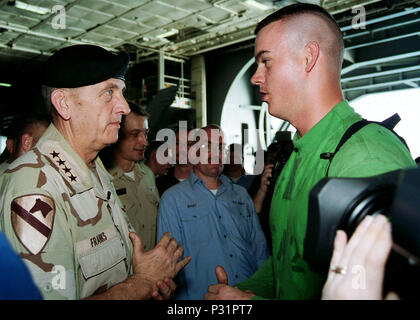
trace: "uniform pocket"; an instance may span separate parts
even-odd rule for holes
[[[153,193],[149,191],[150,192],[146,193],[145,198],[146,196],[147,201],[149,201],[152,205],[157,206],[159,201],[155,194],[153,194]]]
[[[99,244],[90,250],[83,250],[84,252],[80,254],[78,258],[80,267],[85,278],[88,279],[102,273],[116,265],[127,257],[124,250],[119,236],[116,233],[115,236],[109,239],[107,238],[103,243]],[[92,239],[97,239],[97,235],[94,238],[86,239],[95,245],[99,241]],[[106,232],[102,233],[106,235]]]
[[[195,213],[186,213],[184,212],[181,218],[183,229],[187,240],[192,242],[192,244],[197,243],[202,244],[207,243],[211,241],[213,237],[213,232],[216,232],[216,229],[212,229],[211,224],[212,226],[210,215],[209,213],[203,210],[204,213],[197,214]]]

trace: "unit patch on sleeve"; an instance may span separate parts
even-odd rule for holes
[[[48,196],[37,194],[32,194],[19,197],[14,199],[11,204],[11,222],[15,233],[17,237],[22,244],[31,254],[36,255],[44,248],[51,234],[53,226],[55,210],[54,201]]]

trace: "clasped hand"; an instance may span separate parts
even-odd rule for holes
[[[143,252],[141,240],[135,233],[130,233],[130,238],[133,244],[133,276],[137,277],[141,282],[150,288],[150,296],[158,300],[165,299],[169,299],[177,287],[173,279],[178,273],[183,268],[191,261],[190,255],[179,261],[178,261],[182,255],[183,251],[183,246],[178,244],[175,238],[170,238],[170,234],[166,232],[154,248],[148,252]]]

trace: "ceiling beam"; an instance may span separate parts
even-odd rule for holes
[[[49,17],[52,15],[52,11],[51,13],[37,24],[33,26],[30,28],[28,29],[31,31],[47,22]],[[67,11],[82,1],[83,0],[76,0],[71,3],[68,4],[63,8]],[[20,39],[23,35],[18,35],[17,37],[7,43],[7,45],[8,45],[12,46],[14,42],[15,42]],[[41,34],[40,32],[39,34]]]
[[[400,80],[398,80],[386,82],[374,84],[370,84],[361,86],[343,89],[341,90],[346,93],[347,92],[359,90],[374,89],[382,87],[393,86],[400,84],[407,84],[407,82],[409,82],[420,81],[420,77],[417,77],[413,78],[406,79]]]
[[[368,25],[376,23],[381,22],[400,17],[407,15],[416,13],[420,11],[420,8],[416,8],[412,9],[406,10],[400,12],[389,15],[388,15],[373,19],[369,19],[366,21],[365,21],[364,25]],[[353,29],[353,25],[348,25],[348,26],[340,28],[342,32],[344,32]]]
[[[360,62],[355,63],[347,67],[342,69],[341,75],[345,75],[345,74],[355,70],[361,68],[368,66],[394,61],[420,56],[420,51],[416,51],[414,52],[406,53],[392,56],[375,59],[370,60],[366,61]]]
[[[81,44],[88,44],[86,43],[96,44],[95,42],[91,41],[90,42],[75,40],[63,37],[55,36],[50,34],[42,33],[44,32],[33,31],[24,27],[20,26],[20,27],[0,23],[0,27],[9,31],[20,32],[22,37],[25,34],[34,36],[46,39],[58,41],[62,43]],[[11,48],[14,47],[14,43],[15,41],[11,42],[13,43],[9,43],[4,46]],[[110,48],[104,47],[105,48],[112,51],[117,51],[113,48]],[[46,51],[42,51],[44,55],[44,53],[49,52],[48,50]]]
[[[396,68],[396,69],[379,72],[355,76],[340,79],[343,84],[344,83],[352,81],[365,79],[383,76],[390,75],[398,73],[401,73],[413,71],[420,70],[420,65],[416,65],[414,66],[402,68]]]

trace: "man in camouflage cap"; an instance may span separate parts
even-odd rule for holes
[[[12,163],[0,180],[0,226],[15,250],[28,266],[34,280],[44,299],[78,299],[87,298],[112,299],[131,299],[168,298],[176,287],[172,279],[189,262],[189,258],[178,261],[184,249],[166,233],[154,249],[144,253],[141,248],[141,240],[133,231],[112,184],[112,177],[107,172],[97,154],[104,147],[117,141],[119,128],[122,115],[128,114],[130,110],[123,96],[125,71],[128,65],[128,56],[124,54],[115,55],[100,47],[88,45],[77,45],[61,49],[48,59],[44,67],[43,94],[45,101],[51,112],[53,121],[35,147]]]

